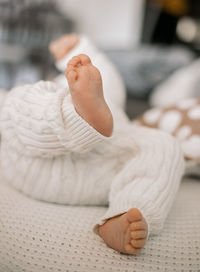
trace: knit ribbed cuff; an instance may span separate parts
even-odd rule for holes
[[[63,116],[65,121],[67,125],[67,132],[79,151],[81,150],[84,151],[88,149],[90,149],[98,143],[104,141],[110,140],[113,137],[106,137],[101,134],[97,131],[82,118],[76,111],[71,101],[71,99],[70,95],[65,99],[65,103],[63,103]]]
[[[98,51],[89,39],[85,36],[81,35],[80,38],[79,43],[64,57],[60,60],[55,63],[56,66],[58,70],[64,72],[67,66],[67,64],[71,58],[80,54],[84,54],[88,55],[91,59],[92,60],[98,53]]]
[[[71,94],[66,95],[66,90],[62,90],[57,97],[58,101],[53,101],[50,104],[49,111],[47,111],[47,118],[52,129],[62,145],[64,147],[69,151],[74,152],[80,152],[80,153],[88,151],[95,147],[98,143],[111,140],[113,136],[109,137],[105,137],[97,131],[82,118],[76,111],[72,102]]]
[[[163,226],[164,221],[161,219],[158,210],[157,203],[151,203],[153,202],[149,199],[145,199],[140,196],[141,197],[131,195],[130,197],[124,196],[123,195],[123,199],[119,196],[114,199],[106,212],[95,225],[92,230],[97,234],[98,234],[98,230],[100,225],[102,225],[109,219],[127,212],[132,208],[137,208],[142,214],[142,215],[146,221],[148,226],[148,230],[147,239],[151,233],[152,234],[159,233]]]

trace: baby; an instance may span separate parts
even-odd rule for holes
[[[144,246],[149,235],[159,233],[169,212],[176,195],[184,169],[184,162],[181,150],[175,139],[161,131],[136,126],[131,123],[124,112],[125,98],[125,91],[123,83],[118,73],[110,62],[91,42],[87,37],[70,34],[61,38],[50,45],[50,50],[56,58],[56,65],[61,71],[65,71],[65,79],[63,74],[53,82],[43,81],[14,88],[6,97],[1,112],[1,168],[6,180],[16,188],[27,195],[40,200],[69,205],[109,205],[107,211],[94,226],[94,232],[100,235],[108,246],[120,252],[128,254],[138,254]]]

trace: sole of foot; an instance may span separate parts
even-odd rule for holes
[[[82,54],[72,58],[69,62],[66,71],[66,75],[68,82],[74,106],[78,114],[87,122],[100,133],[108,138],[112,134],[113,126],[113,120],[111,112],[104,98],[103,91],[102,80],[101,75],[99,71],[92,63],[90,59],[87,55]]]

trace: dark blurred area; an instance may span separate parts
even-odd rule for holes
[[[143,30],[143,36],[142,40],[145,42],[160,43],[168,44],[179,43],[183,43],[189,46],[195,50],[199,53],[200,45],[200,2],[197,0],[173,0],[169,1],[163,0],[152,0],[147,3],[145,10],[145,20]],[[184,20],[188,20],[188,24],[183,24]],[[192,25],[196,31],[193,33]],[[154,18],[154,20],[151,19]]]
[[[63,33],[70,32],[72,28],[72,22],[60,14],[52,1],[42,0],[44,1],[22,1],[24,0],[8,1],[0,1],[0,61],[1,59],[0,68],[0,87],[3,88],[9,89],[16,85],[26,82],[35,82],[48,76],[50,77],[56,74],[53,64],[48,51],[48,46],[51,41],[60,37]]]
[[[103,48],[102,44],[99,45],[117,66],[123,77],[127,88],[128,97],[127,108],[130,117],[134,117],[149,107],[149,98],[156,87],[179,69],[188,65],[198,58],[200,51],[200,1],[196,0],[150,0],[148,1],[142,1],[141,30],[139,39],[139,43],[132,45],[128,44],[122,48]],[[32,1],[26,0],[0,0],[0,88],[8,90],[14,86],[27,82],[33,83],[41,79],[50,79],[58,75],[53,63],[53,59],[48,52],[48,46],[49,42],[57,38],[63,34],[72,32],[77,30],[77,25],[76,18],[62,11],[63,6],[68,10],[67,1],[39,0]],[[130,32],[130,36],[135,35],[135,31]],[[68,2],[73,6],[72,0]],[[115,8],[111,12],[115,13]],[[120,31],[118,34],[120,40]],[[100,25],[104,24],[103,20]]]

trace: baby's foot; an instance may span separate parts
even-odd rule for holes
[[[116,250],[122,253],[135,254],[139,253],[144,246],[147,238],[148,228],[147,224],[140,211],[136,208],[132,208],[126,213],[116,217],[109,219],[106,223],[99,227],[99,233],[107,245]]]
[[[73,103],[78,114],[94,128],[103,135],[109,137],[112,133],[113,125],[113,121],[111,112],[109,108],[104,99],[103,92],[102,83],[102,79],[99,70],[94,66],[93,66],[89,57],[82,54],[72,58],[68,65],[66,71],[66,75],[72,97]]]
[[[61,59],[72,49],[78,44],[79,40],[79,36],[76,34],[65,34],[65,35],[58,39],[50,43],[49,47],[49,51],[53,54],[57,61]]]

